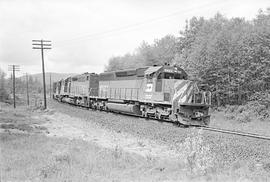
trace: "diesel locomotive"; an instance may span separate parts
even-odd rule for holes
[[[211,104],[211,92],[199,90],[196,82],[189,80],[186,72],[178,66],[163,65],[161,66],[153,66],[134,69],[122,70],[110,72],[105,72],[100,74],[92,73],[86,73],[66,78],[53,84],[53,98],[63,102],[94,109],[141,116],[148,118],[154,118],[173,122],[184,125],[208,125],[210,121],[209,108]]]

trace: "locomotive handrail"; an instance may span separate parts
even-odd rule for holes
[[[204,104],[211,105],[211,92],[209,91],[201,91],[197,92],[194,92],[193,95],[193,99],[192,103],[197,104]]]

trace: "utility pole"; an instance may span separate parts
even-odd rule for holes
[[[42,64],[43,80],[43,84],[44,100],[44,109],[48,108],[47,107],[46,96],[46,90],[45,75],[44,58],[44,49],[51,49],[51,41],[47,40],[42,40],[43,39],[39,40],[32,40],[32,45],[36,47],[33,47],[33,49],[40,49],[41,51]]]
[[[51,72],[50,74],[50,99],[51,97]]]
[[[26,84],[27,98],[27,104],[29,107],[29,93],[28,80],[28,74],[26,72]]]
[[[13,72],[12,76],[13,82],[13,95],[14,109],[16,108],[16,100],[15,95],[16,97],[15,92],[15,78],[16,80],[15,73],[17,71],[21,71],[18,69],[20,69],[19,65],[8,65],[8,70]]]

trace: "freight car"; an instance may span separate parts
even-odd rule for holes
[[[187,75],[185,71],[178,66],[162,65],[164,66],[155,66],[133,69],[108,72],[102,73],[98,75],[94,73],[86,73],[72,77],[67,78],[58,82],[54,83],[54,98],[60,101],[91,108],[101,110],[138,115],[148,118],[153,118],[170,121],[185,125],[208,125],[210,121],[210,116],[208,113],[209,107],[211,103],[211,92],[200,91],[196,83],[187,79]]]

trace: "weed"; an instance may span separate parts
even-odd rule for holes
[[[246,122],[251,122],[251,120],[252,120],[249,112],[245,111],[237,115],[235,119],[239,122],[248,123]]]
[[[113,151],[112,152],[112,157],[113,155],[114,159],[118,159],[121,158],[122,154],[123,154],[123,150],[118,146],[120,145],[116,145]]]
[[[144,145],[143,141],[138,141],[138,146],[143,147],[145,147],[145,143]]]
[[[19,118],[25,117],[23,118],[27,117],[23,114],[19,113],[14,113],[14,117],[15,116]]]
[[[214,167],[214,162],[215,156],[212,152],[209,145],[203,141],[202,135],[201,131],[197,132],[193,131],[178,148],[179,152],[181,155],[181,159],[185,161],[185,163],[192,175],[203,175],[207,173],[207,171]]]
[[[58,162],[63,163],[67,163],[69,166],[71,162],[70,156],[67,154],[61,154],[63,155],[59,155],[55,156],[55,161]]]
[[[0,128],[7,129],[15,129],[23,131],[31,132],[32,131],[32,127],[30,125],[26,124],[2,124],[1,123]]]
[[[237,106],[232,105],[228,105],[227,107],[226,105],[225,113],[233,113],[237,110]]]

